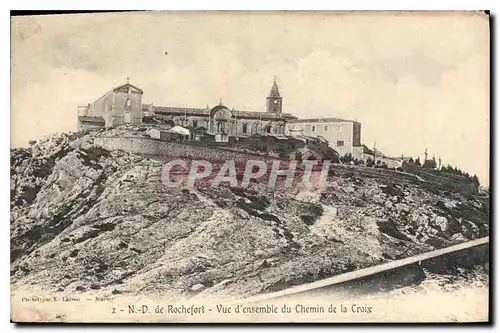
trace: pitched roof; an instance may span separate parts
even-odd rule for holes
[[[138,92],[142,94],[143,92],[143,90],[129,83],[126,83],[124,84],[114,88],[113,89],[112,91],[119,91],[125,89],[123,88],[127,88],[128,89],[129,87],[134,89]]]
[[[204,116],[209,117],[210,113],[209,109],[190,108],[163,106],[153,106],[153,110],[155,115],[169,115]],[[265,120],[288,119],[296,119],[296,117],[289,114],[275,114],[258,111],[251,111],[229,110],[232,114],[234,118],[244,118]]]
[[[191,116],[207,116],[210,114],[210,110],[208,109],[192,108],[188,108],[172,106],[155,106],[157,105],[153,106],[153,112],[156,114],[163,114],[161,113],[168,114],[177,114]]]
[[[275,77],[273,84],[273,85],[270,92],[269,97],[276,97],[280,98],[281,97],[279,91],[276,80],[276,78]]]

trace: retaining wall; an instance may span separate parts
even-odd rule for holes
[[[179,158],[184,158],[214,161],[219,161],[234,160],[240,162],[245,162],[248,160],[260,160],[265,161],[274,160],[274,158],[260,155],[234,151],[225,150],[209,147],[163,141],[157,139],[142,137],[97,137],[93,139],[95,144],[110,150],[122,150],[127,152],[145,155],[152,155],[160,157],[164,156],[166,159]]]

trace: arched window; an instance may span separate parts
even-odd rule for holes
[[[242,128],[242,132],[246,134],[247,132],[247,125],[248,124],[244,123]]]
[[[130,107],[131,107],[131,99],[129,98],[127,98],[125,102],[125,106]]]
[[[197,120],[193,120],[193,127],[196,128],[198,127]]]

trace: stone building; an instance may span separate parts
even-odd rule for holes
[[[317,118],[313,119],[292,119],[287,124],[285,132],[286,135],[303,135],[315,137],[322,137],[328,141],[330,146],[342,156],[346,154],[352,154],[353,158],[363,159],[363,147],[361,143],[361,124],[356,121],[334,118]]]
[[[113,89],[86,106],[82,106],[78,108],[78,124],[79,130],[88,129],[93,129],[105,127],[113,127],[125,124],[141,124],[143,116],[142,107],[142,99],[143,91],[127,82],[127,83]]]
[[[212,108],[184,108],[172,106],[157,106],[150,104],[142,104],[142,90],[128,83],[112,90],[87,106],[79,108],[79,129],[93,129],[105,127],[112,127],[124,124],[142,124],[153,127],[166,128],[177,126],[196,128],[202,128],[208,133],[214,135],[217,142],[227,142],[230,137],[243,137],[261,133],[276,134],[284,135],[286,122],[298,118],[282,112],[282,99],[275,79],[267,100],[267,108],[265,112],[257,111],[245,111],[230,109],[221,103]]]

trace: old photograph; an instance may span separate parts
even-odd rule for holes
[[[489,322],[490,284],[490,16],[482,11],[429,12],[248,11],[147,11],[11,16],[10,287],[12,322],[143,323],[235,323],[239,322],[380,323]]]

